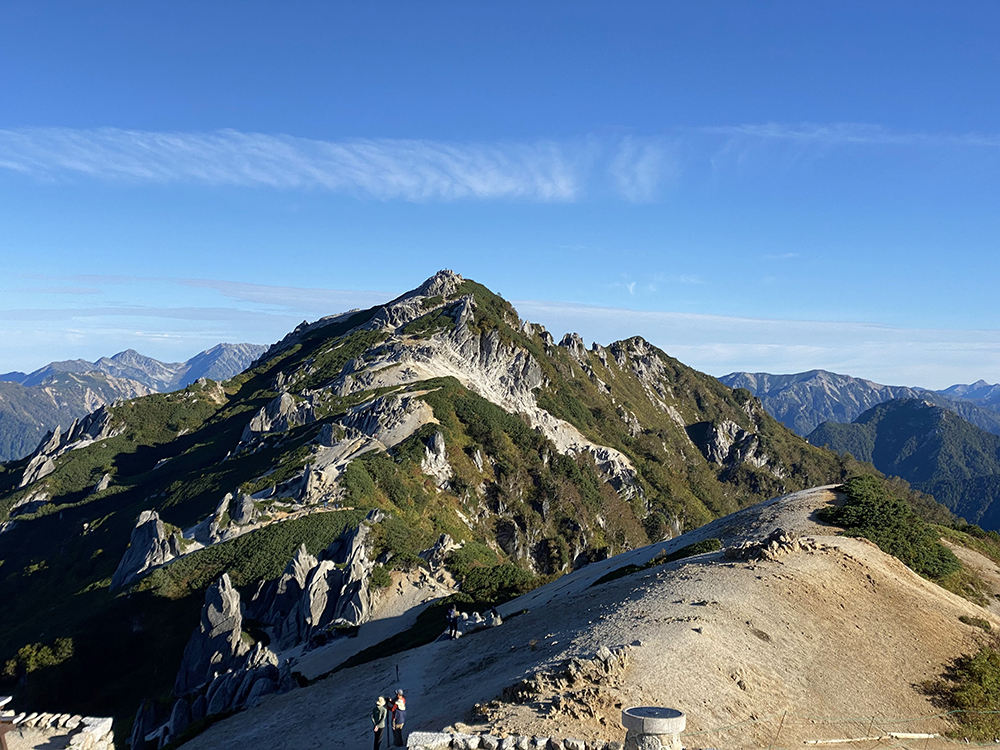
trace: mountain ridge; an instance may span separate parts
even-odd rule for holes
[[[0,595],[13,604],[0,612],[0,660],[11,658],[37,638],[40,612],[77,645],[73,657],[17,689],[35,701],[58,701],[71,710],[132,715],[137,696],[192,691],[172,698],[180,716],[210,689],[202,665],[187,662],[215,647],[190,641],[204,596],[251,602],[266,617],[276,653],[259,640],[252,651],[228,654],[237,674],[275,690],[289,681],[269,670],[290,647],[306,649],[339,633],[335,625],[363,628],[372,610],[371,581],[409,571],[431,559],[454,576],[463,596],[495,600],[609,556],[690,530],[760,500],[811,485],[842,481],[856,465],[795,436],[767,414],[759,401],[679,362],[639,337],[587,348],[577,334],[566,334],[558,343],[542,326],[521,320],[511,305],[479,283],[442,271],[390,303],[304,323],[268,349],[248,370],[222,383],[199,381],[169,394],[155,394],[113,405],[66,433],[54,434],[30,457],[0,466]],[[129,672],[115,671],[101,689],[73,692],[91,673],[131,663]],[[296,595],[272,606],[258,601],[280,578]],[[136,726],[152,731],[165,725],[155,706],[141,711]],[[226,711],[244,699],[217,686],[212,694]],[[179,669],[199,676],[195,682],[173,680]]]
[[[735,372],[718,378],[727,386],[745,388],[760,399],[769,413],[798,434],[805,436],[827,421],[849,423],[865,411],[880,403],[895,399],[924,399],[958,414],[981,429],[1000,435],[1000,388],[995,402],[983,395],[990,388],[956,385],[941,392],[917,387],[883,385],[866,379],[816,369],[794,374],[782,374]],[[962,395],[976,393],[975,398]]]
[[[916,489],[932,494],[953,512],[987,529],[1000,531],[1000,436],[981,430],[950,410],[923,399],[898,399],[881,403],[861,414],[850,424],[827,422],[816,428],[807,438],[814,445],[824,445],[841,452],[848,452],[859,460],[870,462],[883,473],[902,477]]]
[[[129,349],[93,362],[81,359],[53,362],[30,373],[13,372],[0,376],[0,462],[21,458],[37,446],[46,433],[57,426],[65,430],[74,419],[80,419],[102,405],[125,399],[182,388],[203,377],[221,381],[245,369],[266,347],[250,344],[219,344],[181,363],[164,363]]]

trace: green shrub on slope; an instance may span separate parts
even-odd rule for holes
[[[925,691],[936,696],[944,707],[956,712],[954,716],[960,727],[949,733],[952,737],[993,742],[1000,736],[1000,653],[993,646],[982,646],[977,653],[960,657],[954,660],[944,679],[923,685]]]
[[[823,520],[843,527],[846,535],[866,538],[878,545],[883,551],[896,557],[917,573],[933,580],[939,580],[960,570],[961,564],[952,552],[939,542],[939,536],[933,527],[924,521],[904,502],[890,497],[880,479],[872,476],[852,477],[841,487],[848,500],[842,507],[825,509],[820,513]]]

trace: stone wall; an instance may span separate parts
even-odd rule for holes
[[[11,750],[32,750],[36,748],[64,747],[74,750],[114,750],[113,733],[113,722],[112,718],[88,717],[67,714],[32,713],[16,724],[16,729],[5,736]]]
[[[571,738],[556,738],[518,735],[511,735],[501,738],[486,734],[475,735],[444,732],[411,732],[407,738],[407,750],[444,750],[448,748],[455,750],[622,750],[624,744],[619,741],[591,740],[587,741]]]

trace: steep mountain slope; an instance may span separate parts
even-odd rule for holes
[[[58,426],[65,430],[74,419],[79,419],[102,405],[123,399],[182,388],[204,377],[222,381],[244,370],[266,347],[250,344],[220,344],[182,363],[163,363],[130,350],[93,362],[74,360],[52,363],[29,374],[15,372],[0,376],[0,462],[23,457],[37,447],[44,434]]]
[[[845,477],[849,466],[834,454],[804,442],[769,417],[753,397],[684,366],[639,338],[586,349],[578,337],[568,334],[558,345],[542,327],[521,321],[510,305],[477,283],[443,271],[415,290],[385,305],[304,324],[268,350],[251,369],[222,384],[204,380],[172,394],[156,394],[107,408],[45,442],[34,455],[0,468],[0,598],[0,660],[11,659],[25,645],[44,650],[54,638],[73,638],[74,654],[59,665],[30,673],[21,665],[20,702],[59,703],[58,709],[130,716],[139,696],[170,697],[181,714],[220,694],[243,702],[247,692],[220,693],[197,656],[209,647],[189,640],[206,594],[237,612],[243,603],[256,614],[245,638],[258,644],[248,653],[235,626],[228,663],[276,689],[288,681],[270,673],[270,661],[363,624],[371,613],[377,570],[420,568],[424,559],[445,559],[468,593],[488,599],[525,589],[594,560],[677,534],[771,495]],[[142,727],[164,721],[152,707],[140,715]],[[445,535],[465,545],[455,558]],[[95,687],[95,672],[108,677]]]
[[[871,462],[884,474],[900,476],[917,489],[931,494],[956,514],[987,529],[1000,529],[1000,459],[1000,436],[981,430],[950,411],[923,400],[908,399],[889,401],[865,412],[850,424],[824,423],[807,437],[811,443],[850,453],[859,460]]]
[[[65,428],[74,420],[82,417],[104,404],[150,394],[152,390],[137,381],[114,377],[100,372],[53,372],[35,385],[26,386],[16,382],[0,381],[0,462],[21,457],[35,449],[47,432],[58,426]]]
[[[801,747],[808,741],[877,737],[881,740],[850,745],[863,748],[898,746],[938,748],[948,746],[941,738],[889,738],[888,732],[936,734],[951,728],[940,708],[917,686],[940,675],[953,657],[976,647],[978,629],[961,621],[978,619],[1000,627],[999,618],[923,579],[864,540],[834,536],[836,529],[815,523],[815,510],[836,501],[833,492],[820,488],[761,503],[674,539],[587,566],[500,607],[506,624],[453,641],[443,641],[339,672],[304,689],[270,698],[263,705],[221,722],[184,746],[193,750],[236,750],[247,746],[357,748],[371,736],[367,717],[376,696],[390,694],[400,684],[408,693],[408,731],[454,731],[588,740],[622,741],[621,706],[671,706],[687,713],[687,731],[681,742],[689,748]],[[645,569],[600,584],[607,574],[709,538],[718,538],[724,550]]]
[[[923,399],[956,413],[977,427],[1000,435],[1000,415],[986,403],[964,398],[961,385],[939,392],[918,388],[882,385],[871,381],[821,370],[813,370],[803,373],[784,375],[737,372],[721,377],[720,381],[731,388],[745,388],[761,400],[767,412],[801,436],[807,435],[824,422],[850,422],[875,405],[896,399]]]
[[[990,384],[981,379],[973,384],[957,384],[939,392],[948,398],[965,400],[982,407],[996,411],[1000,411],[1000,384]]]

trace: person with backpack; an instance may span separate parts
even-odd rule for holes
[[[398,747],[405,747],[403,736],[403,731],[406,715],[406,701],[402,689],[397,689],[395,698],[391,704],[391,720],[394,744]]]
[[[374,741],[373,750],[380,750],[381,741],[386,725],[386,720],[387,714],[385,697],[379,696],[371,715],[371,719],[373,723],[374,737]]]
[[[453,604],[448,612],[447,617],[449,628],[449,637],[453,639],[457,638],[457,631],[459,619],[459,614],[456,606]]]

